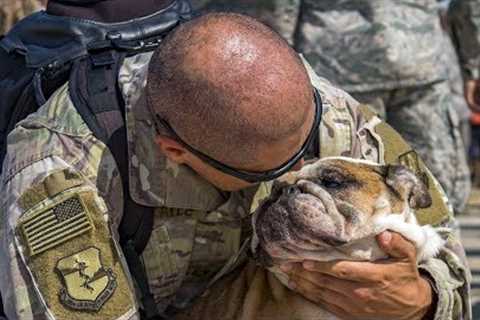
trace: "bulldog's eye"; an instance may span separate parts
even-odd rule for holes
[[[324,178],[320,180],[321,184],[322,185],[326,188],[333,189],[340,188],[342,185],[342,183],[337,180],[334,179]]]

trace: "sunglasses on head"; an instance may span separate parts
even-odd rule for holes
[[[313,92],[315,104],[315,115],[313,124],[309,134],[306,140],[300,149],[287,161],[278,167],[267,171],[259,172],[237,169],[214,159],[202,152],[194,148],[188,144],[182,139],[179,136],[166,120],[154,113],[155,117],[155,126],[157,133],[161,132],[160,127],[164,128],[171,134],[173,138],[190,152],[195,155],[203,161],[218,170],[224,173],[235,177],[250,183],[255,183],[272,180],[281,176],[292,169],[304,156],[312,142],[317,134],[321,119],[323,110],[321,98],[316,88],[314,88]]]

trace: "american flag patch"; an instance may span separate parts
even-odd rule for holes
[[[29,255],[33,256],[59,245],[92,229],[93,227],[87,211],[80,197],[76,195],[40,212],[35,213],[21,219],[19,227],[26,245],[29,251]]]

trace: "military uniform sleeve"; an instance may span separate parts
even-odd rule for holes
[[[69,98],[68,85],[63,85],[39,110],[20,122],[7,138],[7,154],[2,166],[0,181],[0,288],[4,309],[9,320],[29,319],[137,319],[137,308],[134,291],[122,253],[118,245],[117,225],[122,213],[117,203],[122,204],[118,170],[112,156],[107,147],[93,136]]]
[[[8,177],[8,164],[3,176],[4,182],[0,190],[2,220],[0,238],[1,244],[0,271],[0,286],[7,316],[9,320],[20,319],[130,319],[135,318],[136,309],[133,290],[121,253],[110,232],[107,206],[93,183],[87,179],[76,169],[58,156],[48,156],[21,169],[12,176]]]
[[[366,106],[358,106],[353,99],[349,98],[348,104],[354,120],[356,132],[352,147],[353,156],[367,159],[370,154],[377,158],[368,160],[375,160],[381,163],[395,163],[405,165],[415,172],[428,186],[433,202],[429,208],[417,210],[416,214],[420,224],[430,224],[436,227],[446,241],[446,245],[437,256],[419,265],[419,269],[423,274],[428,275],[438,299],[435,312],[434,320],[448,320],[471,319],[470,290],[471,277],[466,258],[464,249],[457,235],[453,230],[455,222],[450,205],[441,187],[417,155],[395,130],[381,120]]]
[[[465,77],[472,79],[480,79],[480,0],[453,0],[448,11],[449,20],[452,30],[454,41],[456,45],[461,64]]]

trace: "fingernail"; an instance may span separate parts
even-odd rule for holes
[[[290,264],[284,264],[280,266],[280,269],[284,272],[288,272],[292,269],[292,265]]]
[[[313,261],[304,261],[303,264],[303,268],[307,269],[308,270],[313,270],[315,267],[315,265]]]
[[[390,242],[392,238],[392,234],[388,231],[384,231],[380,236],[383,243],[385,244],[389,244],[389,242]]]

